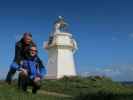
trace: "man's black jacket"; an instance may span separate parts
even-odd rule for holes
[[[20,64],[22,60],[24,60],[26,58],[27,54],[28,50],[27,52],[28,48],[31,48],[29,47],[36,44],[31,41],[30,44],[26,45],[23,40],[22,38],[21,40],[16,43],[15,48],[15,56],[13,61],[17,63],[18,64]]]

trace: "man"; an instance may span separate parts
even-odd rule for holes
[[[42,61],[38,58],[37,53],[37,49],[35,45],[34,45],[30,47],[28,51],[29,51],[29,52],[25,60],[23,60],[23,62],[19,69],[20,71],[19,78],[20,76],[20,85],[23,91],[27,91],[28,84],[29,85],[33,86],[32,87],[32,93],[36,93],[39,88],[40,90],[41,83],[40,83],[46,73],[46,70],[42,63]]]
[[[26,54],[27,50],[26,49],[31,45],[35,44],[34,42],[33,44],[32,37],[32,36],[30,32],[25,32],[21,40],[16,43],[15,50],[15,56],[12,64],[11,65],[6,78],[6,82],[9,84],[11,84],[11,82],[12,78],[16,71],[19,67],[21,63],[21,61],[25,59]]]

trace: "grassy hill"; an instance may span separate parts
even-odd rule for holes
[[[96,76],[93,76],[89,77],[69,77],[65,77],[59,80],[44,80],[42,83],[43,85],[40,91],[36,94],[35,95],[30,92],[30,90],[29,88],[29,92],[25,93],[24,93],[16,87],[16,83],[15,81],[13,85],[8,85],[1,81],[0,84],[0,100],[132,100],[133,98],[133,86],[125,86],[119,83],[115,82],[108,78]]]

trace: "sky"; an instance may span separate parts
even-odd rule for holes
[[[64,16],[69,25],[69,31],[73,36],[73,38],[77,41],[78,49],[74,55],[75,59],[77,73],[83,75],[104,75],[110,77],[114,80],[119,81],[133,81],[133,5],[132,7],[133,1],[131,0],[0,0],[0,78],[5,78],[5,74],[6,75],[14,56],[15,43],[21,38],[24,32],[31,32],[33,36],[33,39],[36,43],[38,47],[39,53],[40,58],[47,64],[48,59],[48,55],[46,50],[44,50],[43,46],[43,42],[48,40],[48,37],[53,28],[53,24],[59,15]]]

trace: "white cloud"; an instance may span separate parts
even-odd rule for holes
[[[116,76],[121,74],[120,70],[116,69],[118,70],[114,69],[108,68],[110,69],[105,69],[101,72],[103,73],[107,76],[111,77]]]
[[[129,33],[128,35],[129,39],[133,39],[133,33]]]
[[[121,81],[133,81],[133,64],[127,64],[123,65],[125,64],[119,65],[114,65],[116,64],[112,65],[108,65],[103,67],[98,68],[94,68],[94,69],[84,73],[86,73],[86,77],[88,75],[97,75],[110,77],[114,80]]]

